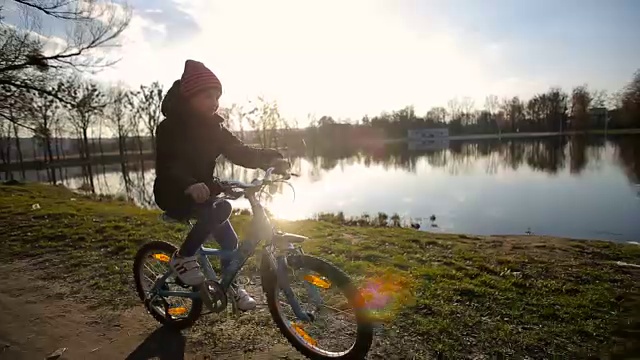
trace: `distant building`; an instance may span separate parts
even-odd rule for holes
[[[429,129],[412,129],[408,130],[408,141],[420,141],[438,139],[449,138],[449,132],[448,128],[431,128]]]
[[[441,138],[436,138],[421,140],[412,140],[408,141],[408,149],[412,151],[426,151],[443,150],[449,148],[449,137],[439,137]]]
[[[608,109],[604,107],[595,107],[589,109],[590,123],[589,125],[594,128],[600,128],[604,127],[608,117]]]

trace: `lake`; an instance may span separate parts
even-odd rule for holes
[[[639,241],[640,234],[640,135],[624,135],[605,138],[580,136],[509,140],[455,141],[427,144],[403,142],[373,146],[363,149],[339,146],[330,152],[316,153],[310,148],[305,155],[293,158],[294,168],[301,176],[290,181],[295,189],[295,202],[291,188],[279,187],[267,207],[278,217],[288,219],[310,218],[321,212],[344,212],[345,216],[359,216],[366,213],[375,218],[379,212],[400,215],[405,223],[420,223],[423,231],[481,234],[532,234],[591,239],[604,239],[618,241]],[[141,206],[154,207],[152,189],[154,177],[153,162],[141,164],[109,164],[92,168],[95,192],[126,196]],[[89,182],[86,169],[77,167],[57,169],[58,176],[71,188],[86,187]],[[249,181],[258,173],[222,162],[216,173],[222,178]],[[26,178],[30,181],[47,181],[46,171],[27,171]],[[238,200],[235,206],[247,208],[246,200]]]

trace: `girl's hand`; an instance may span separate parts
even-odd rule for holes
[[[273,173],[280,175],[287,175],[290,169],[291,169],[291,165],[289,161],[285,159],[276,159],[276,160],[272,162],[271,166],[275,168],[274,169]]]
[[[202,203],[206,201],[210,196],[210,191],[205,183],[197,183],[190,186],[185,190],[185,194],[191,196],[193,200],[197,203]]]

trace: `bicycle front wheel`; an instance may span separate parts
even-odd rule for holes
[[[284,290],[279,287],[274,272],[269,270],[270,275],[263,279],[263,285],[270,313],[279,329],[291,344],[302,354],[312,359],[364,359],[370,349],[373,338],[373,327],[368,318],[362,296],[347,274],[332,264],[322,259],[306,255],[288,256],[288,277],[290,288],[303,312],[309,315],[311,321],[303,322],[297,318]],[[266,259],[263,262],[263,267],[271,267]],[[263,276],[267,274],[263,270]]]

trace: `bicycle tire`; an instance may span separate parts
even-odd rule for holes
[[[159,313],[152,308],[146,298],[142,284],[142,280],[139,275],[140,273],[140,267],[144,265],[145,256],[153,251],[163,252],[164,253],[172,254],[178,249],[173,245],[163,241],[153,241],[145,243],[136,254],[133,266],[133,273],[135,282],[136,290],[147,311],[151,314],[153,318],[163,325],[179,330],[187,329],[193,325],[201,315],[203,303],[201,299],[192,299],[191,309],[186,317],[179,319],[174,319],[168,318]],[[191,290],[198,291],[195,287]]]
[[[271,315],[279,330],[296,350],[309,359],[318,360],[334,359],[343,360],[349,360],[364,359],[369,351],[373,341],[373,325],[369,320],[363,305],[364,303],[362,296],[347,274],[337,267],[324,259],[307,255],[295,255],[287,257],[290,265],[295,264],[297,268],[304,268],[320,274],[339,287],[348,298],[356,313],[357,329],[357,334],[355,343],[347,352],[338,356],[327,356],[314,349],[307,343],[300,339],[284,321],[278,305],[278,295],[279,291],[275,271],[271,267],[270,261],[265,253],[262,259],[261,266],[263,287],[266,297],[269,310]]]

